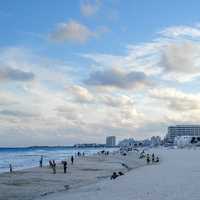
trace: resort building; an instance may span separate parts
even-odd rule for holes
[[[174,126],[169,126],[168,128],[168,132],[166,136],[165,141],[170,143],[174,143],[175,138],[178,137],[183,136],[187,136],[200,137],[200,125],[178,125]]]
[[[116,137],[114,136],[109,136],[107,137],[106,138],[106,146],[115,146],[116,144]]]

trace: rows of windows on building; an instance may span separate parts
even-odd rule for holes
[[[174,143],[176,139],[184,136],[185,137],[194,137],[199,138],[200,136],[200,125],[177,125],[175,126],[170,126],[168,127],[168,131],[164,140],[166,144],[167,143]]]

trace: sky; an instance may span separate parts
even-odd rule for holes
[[[187,1],[177,0],[162,1],[158,0],[67,0],[52,1],[46,0],[22,0],[18,1],[8,0],[0,0],[0,137],[0,146],[62,145],[71,145],[77,143],[105,143],[106,136],[115,135],[118,141],[125,138],[145,139],[157,134],[162,137],[166,134],[168,125],[183,124],[199,124],[200,118],[200,19],[199,9],[200,2],[196,0]]]

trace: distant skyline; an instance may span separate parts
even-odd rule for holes
[[[200,2],[196,0],[187,1],[175,0],[162,1],[158,0],[147,1],[143,0],[67,0],[53,1],[41,0],[22,0],[18,1],[2,0],[0,4],[0,96],[0,146],[62,145],[91,142],[104,143],[106,136],[115,135],[118,140],[129,138],[143,139],[154,135],[165,136],[168,125],[183,124],[200,124],[200,17],[199,10]]]

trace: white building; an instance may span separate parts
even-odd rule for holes
[[[177,126],[172,126],[168,127],[168,132],[165,139],[168,143],[169,142],[174,143],[175,138],[178,137],[183,136],[187,136],[200,137],[200,125],[175,125]]]
[[[136,141],[132,138],[128,138],[130,139],[124,139],[118,143],[119,146],[124,147],[129,147],[127,146],[131,147],[129,146],[134,146],[135,143],[136,145]]]
[[[115,146],[116,144],[116,137],[114,136],[110,136],[106,137],[106,145],[109,146]]]
[[[153,146],[159,146],[161,143],[161,138],[158,136],[152,136],[150,142],[152,147]]]

